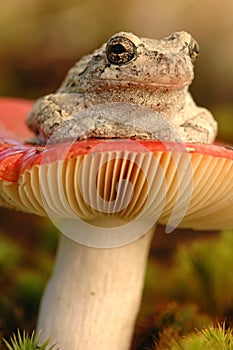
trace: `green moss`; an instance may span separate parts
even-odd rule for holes
[[[27,333],[23,332],[22,336],[18,330],[17,336],[14,334],[12,338],[10,343],[4,340],[8,350],[51,350],[53,349],[55,345],[49,346],[51,347],[47,348],[49,341],[44,342],[42,345],[39,345],[39,333],[36,337],[33,331],[31,338]]]
[[[154,262],[150,263],[145,293],[146,299],[150,298],[150,304],[153,297],[156,302],[160,300],[171,301],[176,301],[184,303],[196,303],[203,312],[208,313],[213,317],[223,321],[227,317],[231,317],[233,309],[233,275],[232,273],[233,259],[232,249],[233,245],[233,231],[224,231],[217,237],[213,239],[202,239],[190,244],[183,244],[178,247],[173,260],[171,267],[158,267]],[[146,303],[144,308],[148,309]]]
[[[169,294],[179,300],[183,300],[195,302],[203,309],[213,315],[225,316],[226,311],[231,309],[233,304],[233,275],[232,273],[233,259],[232,249],[233,245],[233,231],[223,232],[218,239],[211,241],[199,241],[189,246],[183,246],[178,249],[175,261],[175,266],[173,270]]]
[[[233,333],[231,329],[226,330],[225,325],[221,326],[218,324],[217,326],[211,325],[208,327],[194,333],[186,337],[176,339],[164,334],[164,338],[156,348],[158,350],[233,350]]]
[[[139,327],[136,344],[141,344],[136,350],[155,349],[154,344],[160,340],[168,338],[172,338],[181,340],[180,336],[186,336],[191,333],[195,329],[199,329],[210,324],[212,319],[221,321],[226,320],[226,324],[230,327],[233,322],[232,314],[233,308],[233,276],[232,272],[233,260],[232,248],[233,246],[233,231],[226,231],[217,236],[213,239],[203,239],[187,245],[182,244],[178,248],[175,254],[173,262],[170,267],[166,267],[156,264],[156,257],[149,262],[149,266],[146,277],[146,287],[143,305],[139,320]],[[187,350],[191,349],[195,349],[196,342],[200,342],[195,333],[192,348],[187,346]],[[144,330],[140,329],[140,324],[144,325]],[[165,348],[160,349],[170,350],[170,347]],[[226,349],[219,347],[218,350]]]
[[[137,344],[136,350],[153,349],[156,342],[165,334],[167,339],[168,334],[172,337],[177,337],[191,332],[195,329],[200,329],[204,326],[208,325],[211,321],[207,315],[201,313],[198,309],[197,305],[189,304],[183,305],[173,302],[171,303],[161,303],[156,309],[154,313],[146,317],[144,316],[139,324],[139,331],[136,335],[135,343]]]

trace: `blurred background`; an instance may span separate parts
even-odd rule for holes
[[[200,55],[196,63],[195,76],[191,91],[198,104],[206,107],[212,111],[219,123],[219,139],[226,143],[233,143],[233,0],[158,0],[49,0],[0,0],[0,96],[12,96],[33,99],[56,90],[69,68],[83,55],[92,51],[106,41],[113,34],[121,30],[130,31],[141,37],[161,38],[175,31],[184,30],[190,32],[200,45]],[[56,249],[58,233],[48,220],[0,209],[0,336],[7,337],[18,328],[29,330],[34,329],[39,300],[46,281],[52,270],[54,253]],[[175,302],[194,302],[201,306],[201,310],[214,319],[233,318],[233,301],[232,260],[223,261],[221,270],[218,266],[219,276],[226,279],[216,284],[215,265],[217,255],[222,256],[232,240],[227,236],[225,245],[211,260],[201,251],[198,256],[195,246],[193,253],[178,253],[199,262],[191,273],[187,268],[192,262],[180,259],[186,265],[177,279],[192,280],[195,291],[194,295],[189,289],[190,284],[181,283],[180,291],[172,289],[165,278],[163,289],[150,283],[156,279],[160,281],[172,265],[172,256],[178,244],[208,237],[222,240],[218,233],[196,233],[183,231],[167,236],[162,229],[153,243],[152,256],[147,275],[148,287],[144,302],[144,310],[148,310],[161,298],[163,304],[175,298]],[[196,304],[188,310],[189,320],[185,319],[186,325],[197,316]],[[181,312],[179,306],[173,304],[169,311],[175,321]],[[221,295],[221,287],[225,283],[229,296],[224,305]],[[179,258],[175,257],[176,270],[172,272],[175,279],[179,269]],[[195,327],[204,320],[198,316],[198,323],[192,323],[189,327]],[[215,287],[214,296],[208,298]],[[207,243],[206,252],[211,252]],[[178,280],[169,280],[176,285]],[[164,317],[164,311],[160,309],[160,314]],[[229,277],[226,272],[229,265]],[[233,255],[228,252],[228,257]]]
[[[151,0],[65,0],[29,0],[10,0],[6,1],[0,0],[1,7],[0,18],[0,95],[7,95],[34,99],[41,95],[54,91],[62,80],[69,67],[84,54],[89,53],[108,39],[114,33],[122,30],[131,31],[140,36],[144,37],[161,38],[174,31],[185,30],[191,33],[201,46],[200,56],[196,64],[196,76],[191,90],[198,103],[206,106],[214,112],[220,123],[220,137],[230,142],[232,138],[233,59],[233,4],[231,0],[224,0],[220,2],[216,0],[165,0],[161,1]]]

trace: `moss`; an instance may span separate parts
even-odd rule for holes
[[[182,305],[175,302],[169,303],[162,303],[156,308],[155,312],[146,317],[144,316],[138,326],[138,331],[135,338],[135,344],[132,348],[137,350],[152,349],[154,344],[160,340],[162,334],[171,334],[174,338],[174,334],[177,337],[186,334],[190,332],[194,329],[200,329],[204,326],[208,325],[212,321],[209,317],[199,311],[197,305],[191,304]]]
[[[184,337],[180,337],[176,339],[169,334],[164,334],[161,342],[156,346],[156,350],[232,350],[233,346],[233,333],[231,329],[226,330],[224,323],[222,327],[219,323],[217,326],[212,325],[208,326],[208,327]]]
[[[189,246],[181,246],[178,250],[175,260],[175,266],[173,270],[169,294],[179,300],[183,300],[195,302],[205,311],[214,316],[225,317],[228,311],[232,310],[233,300],[233,274],[231,273],[233,264],[233,256],[232,252],[233,240],[233,236],[232,231],[224,232],[218,239],[211,241],[199,241]]]
[[[22,336],[19,331],[18,331],[17,335],[13,335],[10,342],[4,341],[6,345],[8,350],[51,350],[53,349],[55,345],[53,345],[48,348],[49,340],[48,340],[41,345],[39,345],[39,333],[36,337],[33,331],[31,337],[23,331]]]

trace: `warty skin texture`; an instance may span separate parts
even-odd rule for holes
[[[188,88],[194,77],[194,69],[193,64],[198,54],[198,46],[194,39],[187,32],[178,32],[160,40],[140,38],[131,33],[120,32],[111,37],[108,42],[92,53],[81,58],[70,70],[57,92],[40,98],[36,103],[26,122],[29,127],[37,135],[33,141],[41,144],[46,143],[53,133],[53,141],[58,142],[66,140],[78,140],[92,138],[141,138],[188,142],[213,143],[217,132],[217,124],[210,112],[206,109],[197,106],[188,92]],[[130,112],[131,105],[139,106],[134,116]],[[98,106],[95,113],[93,106]],[[88,108],[92,107],[90,114]]]

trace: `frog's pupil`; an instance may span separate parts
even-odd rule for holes
[[[136,58],[136,47],[132,41],[127,38],[123,37],[113,37],[108,43],[106,49],[106,55],[109,62],[114,65],[123,65],[128,63],[132,60]]]
[[[111,49],[112,53],[117,54],[121,54],[125,52],[126,52],[126,50],[123,45],[119,44],[114,44],[116,45],[113,45]]]

